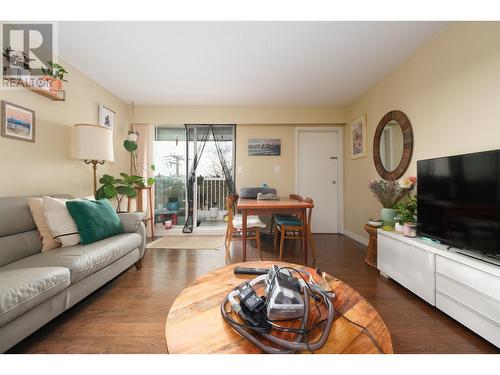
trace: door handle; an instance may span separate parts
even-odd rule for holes
[[[336,184],[338,182],[334,180],[333,179],[332,184]]]
[[[329,159],[336,160],[339,158],[335,156],[331,156],[333,157],[329,157]]]

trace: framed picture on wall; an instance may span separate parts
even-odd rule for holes
[[[114,130],[115,124],[115,116],[116,116],[115,112],[103,105],[99,105],[99,125],[106,128],[113,130]]]
[[[248,156],[277,156],[281,155],[281,139],[248,139]]]
[[[350,124],[351,158],[354,159],[364,157],[366,156],[366,140],[367,136],[366,131],[366,114],[364,114],[353,121],[352,120]]]
[[[1,114],[2,118],[1,123],[1,136],[14,139],[31,142],[35,142],[35,112],[29,109],[1,100]]]

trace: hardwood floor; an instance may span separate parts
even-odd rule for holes
[[[166,353],[164,331],[168,310],[181,290],[200,275],[224,265],[224,251],[177,250],[147,249],[142,269],[138,271],[133,267],[39,330],[11,349],[10,353]],[[363,263],[366,247],[344,236],[336,235],[315,235],[318,251],[316,266],[349,284],[360,293],[377,309],[391,333],[395,353],[500,353],[498,349],[454,320],[422,300],[393,281],[380,276],[377,270]],[[286,243],[285,261],[301,263],[303,258],[297,241]],[[263,240],[263,258],[267,260],[276,259],[270,240]],[[230,263],[241,261],[241,243],[235,242],[233,246]],[[248,247],[248,260],[257,260],[255,249]]]

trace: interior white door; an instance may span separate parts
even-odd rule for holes
[[[312,198],[315,206],[313,210],[312,223],[311,229],[313,233],[339,233],[338,215],[339,209],[338,205],[339,183],[339,166],[338,131],[330,131],[300,130],[297,134],[297,185],[299,195]]]

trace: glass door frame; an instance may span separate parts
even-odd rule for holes
[[[232,154],[232,177],[236,186],[236,172],[235,174],[236,166],[236,124],[186,124],[188,127],[193,129],[193,161],[198,154],[198,129],[206,127],[210,125],[218,127],[226,127],[232,129],[232,148],[231,146]],[[197,230],[198,214],[198,184],[194,182],[193,187],[193,233]],[[187,135],[186,150],[186,159],[189,160],[189,134]],[[187,162],[186,187],[188,186],[187,180],[189,177],[189,162]],[[186,189],[186,213],[188,209],[188,205],[187,188]],[[199,171],[195,170],[195,181],[197,181]],[[206,141],[208,142],[213,135],[211,133]],[[201,157],[203,157],[202,153]]]

